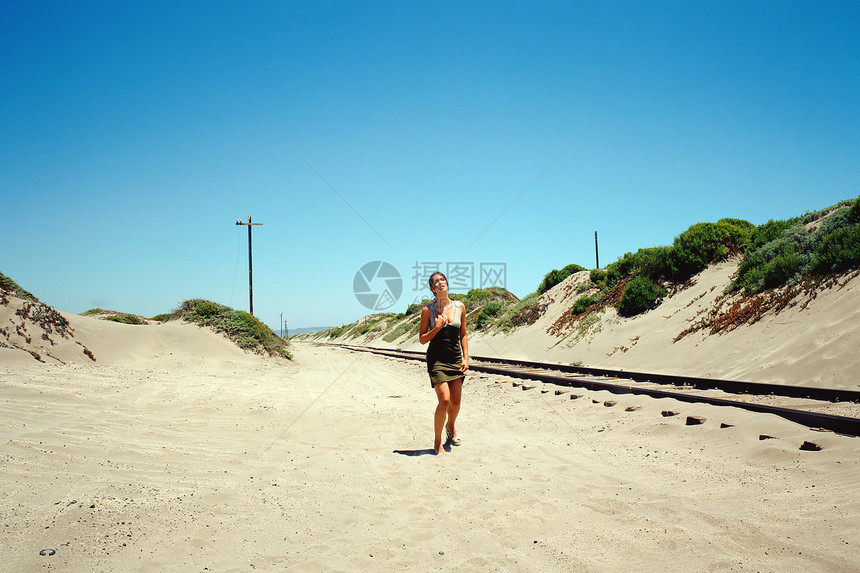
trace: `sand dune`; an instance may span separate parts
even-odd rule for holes
[[[431,456],[433,396],[422,365],[305,344],[296,345],[294,362],[242,353],[224,339],[196,326],[173,324],[131,327],[67,314],[76,335],[98,358],[39,362],[20,350],[0,349],[2,444],[0,532],[1,571],[375,570],[778,571],[843,571],[860,569],[860,504],[857,500],[860,440],[810,430],[771,416],[663,400],[577,391],[580,398],[522,389],[503,377],[474,375],[468,380],[459,427],[464,443],[441,456]],[[707,418],[701,426],[685,426],[688,414]],[[815,441],[822,451],[799,451],[803,441]],[[678,410],[679,416],[662,417],[665,409]]]
[[[677,337],[713,308],[737,267],[736,260],[713,265],[697,276],[691,286],[667,298],[655,309],[633,318],[620,317],[612,308],[556,335],[549,330],[581,294],[577,287],[588,282],[588,272],[573,275],[543,295],[540,301],[547,306],[544,314],[536,323],[509,333],[470,332],[470,349],[475,356],[496,356],[650,372],[858,390],[860,386],[856,373],[860,370],[860,277],[845,277],[840,285],[819,292],[810,300],[800,296],[791,307],[767,313],[757,322],[723,334],[709,334],[707,330],[693,333],[675,341]],[[363,338],[358,341],[375,346],[421,349],[416,336],[388,343],[379,336]],[[344,342],[356,343],[356,339],[343,339]]]

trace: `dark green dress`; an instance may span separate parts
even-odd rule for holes
[[[440,330],[429,343],[426,356],[427,367],[432,387],[440,383],[453,381],[465,377],[464,373],[459,370],[462,364],[462,353],[460,341],[460,336],[462,313],[460,303],[454,301],[455,311],[453,320]],[[436,310],[433,302],[427,305],[430,311],[430,329],[435,328]]]

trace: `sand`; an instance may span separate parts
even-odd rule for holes
[[[844,571],[860,569],[860,439],[813,431],[772,416],[725,408],[577,390],[577,400],[536,383],[528,391],[504,377],[472,375],[466,383],[459,430],[464,443],[440,456],[431,455],[434,397],[422,364],[309,344],[296,344],[294,362],[244,353],[216,334],[186,323],[131,327],[68,314],[76,335],[96,356],[96,362],[69,350],[64,361],[38,362],[19,350],[0,348],[0,466],[2,571],[348,571],[352,570],[567,571]],[[688,415],[706,418],[702,425],[685,426]],[[818,444],[821,451],[800,451],[805,440]]]

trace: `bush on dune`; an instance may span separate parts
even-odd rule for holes
[[[93,308],[87,310],[80,314],[83,316],[87,316],[112,313],[111,312],[113,311],[106,310],[99,308]]]
[[[826,215],[817,230],[810,232],[800,217],[779,221],[771,220],[757,228],[753,234],[751,244],[739,266],[736,277],[728,288],[730,292],[741,290],[748,296],[798,281],[802,277],[814,274],[820,275],[843,272],[860,267],[860,197],[848,206],[840,206],[822,213]]]
[[[860,223],[841,228],[826,236],[817,247],[815,253],[815,269],[820,273],[835,272],[842,272],[860,266]]]
[[[607,278],[607,272],[603,270],[599,269],[594,269],[590,271],[589,280],[598,287],[602,287],[605,282]]]
[[[10,292],[19,298],[24,300],[28,300],[34,302],[39,302],[38,298],[30,292],[25,290],[12,279],[0,273],[0,290],[5,290]]]
[[[640,248],[636,253],[628,252],[615,262],[608,265],[605,274],[605,279],[599,284],[605,289],[611,288],[626,278],[640,274],[647,276],[656,281],[664,280],[676,274],[673,252],[671,247]]]
[[[596,296],[584,295],[576,299],[570,311],[570,313],[574,315],[578,315],[582,314],[588,310],[598,299]]]
[[[816,272],[823,273],[843,272],[855,268],[860,268],[860,196],[850,206],[835,213],[823,221],[822,225],[813,236],[810,247],[814,250],[812,266]]]
[[[535,291],[507,308],[502,316],[495,324],[494,329],[504,332],[508,332],[514,328],[522,326],[527,326],[532,324],[540,318],[542,310],[539,300],[541,296]]]
[[[454,300],[461,302],[465,305],[468,313],[470,309],[476,309],[492,302],[499,302],[503,304],[518,301],[517,297],[502,287],[489,287],[485,288],[475,288],[470,290],[465,294],[450,293],[450,297]],[[422,303],[422,305],[431,302],[427,299],[426,303]]]
[[[739,255],[752,239],[755,226],[747,221],[735,219],[722,219],[716,223],[698,223],[676,237],[671,251],[672,265],[672,277],[667,277],[681,283],[705,269],[709,264],[724,260],[731,254]]]
[[[413,330],[417,333],[420,321],[420,314],[408,320],[403,321],[389,332],[383,336],[383,340],[389,342],[393,342],[398,339],[413,331]]]
[[[802,223],[802,217],[796,217],[786,220],[771,220],[757,227],[753,233],[749,247],[751,249],[757,249],[761,247],[765,244],[781,237],[785,230],[795,225]]]
[[[730,256],[742,255],[738,270],[728,291],[743,290],[747,296],[796,282],[812,274],[842,273],[860,267],[860,198],[851,202],[844,202],[819,212],[777,221],[773,220],[758,226],[744,220],[726,218],[713,223],[696,223],[676,237],[672,245],[641,249],[626,253],[603,270],[595,269],[590,272],[591,283],[601,291],[592,303],[581,297],[571,306],[569,315],[575,317],[582,315],[596,302],[615,305],[620,315],[632,316],[653,308],[666,293],[665,283],[684,283],[713,263],[724,261]],[[819,221],[821,225],[811,232],[807,226]],[[555,276],[551,273],[544,279],[548,282]]]
[[[739,254],[752,240],[756,227],[747,221],[727,218],[714,223],[697,223],[676,237],[672,246],[659,246],[626,253],[603,270],[597,269],[591,271],[590,280],[601,292],[593,298],[579,298],[570,309],[570,315],[579,316],[596,303],[609,297],[615,297],[620,288],[624,289],[616,305],[620,314],[627,316],[633,316],[654,307],[666,293],[664,282],[683,283],[712,263],[724,260],[730,255]]]
[[[145,325],[149,324],[147,318],[132,314],[98,308],[92,308],[80,314],[83,316],[94,316],[103,320],[116,322],[118,323],[132,325]]]
[[[501,302],[490,302],[481,309],[476,318],[476,328],[481,329],[489,323],[503,310],[504,306]]]
[[[641,313],[654,307],[659,299],[666,295],[666,289],[656,283],[648,277],[640,275],[632,279],[625,287],[622,296],[618,305],[618,311],[621,316],[633,316]]]
[[[561,269],[554,269],[547,273],[538,287],[537,292],[538,294],[542,294],[549,290],[561,282],[570,275],[587,269],[577,264],[570,264]]]
[[[116,314],[106,317],[105,320],[109,320],[123,324],[136,325],[144,325],[149,323],[146,320],[136,315],[130,314],[121,314]]]
[[[241,348],[257,352],[266,352],[270,355],[274,355],[291,358],[286,341],[278,336],[267,326],[252,315],[244,311],[235,310],[211,301],[199,299],[191,299],[183,302],[173,314],[174,317],[183,319],[225,334]]]

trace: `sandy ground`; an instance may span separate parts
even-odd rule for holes
[[[464,443],[441,456],[431,455],[433,396],[422,364],[303,344],[296,345],[294,362],[247,355],[211,333],[188,324],[133,327],[78,317],[73,325],[99,360],[38,363],[20,351],[0,348],[0,470],[1,571],[335,571],[339,570],[582,571],[844,571],[860,569],[860,439],[813,431],[774,417],[715,407],[575,390],[577,399],[537,384],[526,392],[506,378],[474,375],[467,381],[458,428]],[[687,415],[707,418],[703,425],[685,426]],[[804,440],[819,444],[821,451],[799,451]]]

